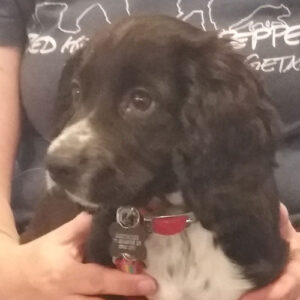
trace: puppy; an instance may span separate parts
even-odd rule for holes
[[[174,18],[163,16],[139,16],[123,20],[105,32],[96,36],[68,62],[62,75],[57,106],[59,124],[56,136],[48,149],[47,166],[50,183],[47,198],[42,204],[27,234],[27,239],[38,236],[66,221],[79,211],[69,208],[77,202],[83,209],[94,211],[93,227],[86,251],[86,260],[112,266],[110,225],[116,221],[116,210],[120,207],[148,208],[153,198],[159,198],[165,214],[174,215],[174,206],[179,214],[192,214],[194,219],[176,234],[163,235],[156,232],[149,234],[144,244],[146,248],[145,271],[157,279],[159,290],[152,300],[237,300],[245,292],[266,285],[279,276],[286,263],[288,252],[286,243],[281,239],[279,231],[279,202],[273,178],[274,158],[278,136],[278,118],[265,91],[251,70],[245,65],[241,56],[233,51],[228,41],[218,38],[216,34],[205,32]]]

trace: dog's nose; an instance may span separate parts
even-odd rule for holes
[[[55,182],[64,184],[69,182],[75,177],[77,170],[76,162],[72,158],[62,154],[56,153],[52,153],[47,155],[46,162],[46,166],[50,176]]]

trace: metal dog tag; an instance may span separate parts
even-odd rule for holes
[[[141,217],[139,212],[136,208],[130,207],[121,207],[117,210],[116,217],[116,221],[110,226],[109,231],[112,238],[112,243],[110,248],[110,252],[111,256],[116,258],[125,256],[130,257],[133,259],[143,261],[146,257],[146,249],[144,243],[147,237],[147,233],[145,227],[141,223]]]

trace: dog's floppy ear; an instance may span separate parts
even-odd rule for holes
[[[279,129],[278,118],[265,91],[252,70],[244,64],[244,58],[232,51],[230,43],[204,32],[198,40],[188,42],[188,49],[185,60],[186,96],[181,112],[181,121],[184,133],[179,149],[174,155],[180,185],[186,202],[206,229],[213,230],[216,244],[220,243],[225,253],[240,266],[245,266],[246,277],[251,279],[259,286],[269,283],[282,269],[285,262],[286,244],[281,240],[278,228],[278,199],[272,176],[273,161]]]
[[[245,65],[243,57],[234,52],[229,42],[218,38],[215,34],[203,32],[197,40],[189,40],[185,56],[184,72],[187,84],[187,96],[181,112],[181,120],[185,133],[185,137],[182,142],[180,150],[187,163],[190,161],[195,174],[190,176],[199,176],[198,180],[212,179],[216,180],[229,176],[234,168],[255,162],[261,159],[262,163],[273,164],[272,160],[278,135],[278,117],[270,102],[268,97],[253,71]]]

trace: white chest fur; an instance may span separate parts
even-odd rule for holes
[[[183,233],[170,236],[164,236],[156,234],[152,234],[146,241],[147,255],[147,267],[146,271],[158,281],[159,285],[159,290],[157,294],[148,298],[151,300],[238,300],[241,295],[252,287],[252,283],[242,277],[242,273],[240,267],[229,260],[220,247],[214,245],[213,237],[213,233],[203,228],[199,222],[191,224]]]

